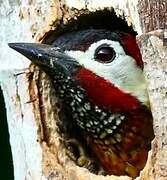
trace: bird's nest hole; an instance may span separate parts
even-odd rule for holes
[[[104,29],[112,31],[121,31],[127,33],[131,33],[129,34],[136,36],[137,34],[135,30],[134,32],[133,25],[128,25],[127,20],[126,22],[126,17],[123,15],[118,16],[115,12],[113,8],[109,9],[110,8],[106,8],[102,10],[92,11],[87,10],[89,9],[76,10],[71,12],[74,12],[71,18],[70,15],[68,18],[63,17],[58,21],[57,21],[52,25],[54,30],[50,30],[49,32],[44,35],[42,42],[48,44],[53,44],[56,38],[66,33],[88,29]]]
[[[75,13],[73,13],[73,17],[68,19],[65,19],[65,17],[63,17],[53,25],[54,30],[51,30],[47,33],[45,35],[42,41],[42,43],[49,44],[54,44],[54,42],[57,38],[66,33],[88,29],[106,29],[112,31],[121,31],[126,33],[130,33],[134,38],[137,34],[132,25],[128,25],[124,16],[117,16],[114,10],[112,9],[106,9],[94,11],[93,12],[86,9],[84,10],[75,10]],[[87,168],[92,172],[96,174],[100,173],[98,172],[104,172],[99,167],[96,162],[96,159],[89,158],[89,160],[83,158],[87,157],[83,151],[84,148],[87,148],[86,153],[90,155],[89,157],[93,156],[92,155],[91,150],[87,147],[86,143],[81,143],[85,141],[81,138],[75,137],[75,133],[68,132],[68,128],[64,128],[64,123],[63,125],[64,120],[62,120],[60,124],[59,123],[60,129],[60,133],[64,134],[66,130],[67,130],[68,141],[65,138],[67,151],[69,156],[75,161],[77,165],[86,167]],[[60,120],[63,119],[65,119],[64,114],[66,114],[64,110],[64,108],[60,113]],[[68,118],[71,117],[70,113],[69,111]],[[86,165],[83,163],[85,163],[89,166],[84,166]],[[139,175],[139,173],[135,176],[135,177]],[[72,136],[71,138],[69,137]]]

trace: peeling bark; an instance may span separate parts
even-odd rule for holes
[[[144,62],[145,62],[145,68],[146,78],[148,82],[148,90],[150,98],[152,112],[154,119],[154,130],[155,138],[152,144],[152,150],[150,153],[150,158],[146,167],[143,172],[142,179],[147,179],[145,178],[154,179],[166,179],[167,177],[167,130],[166,132],[167,126],[167,110],[166,106],[167,98],[167,71],[167,47],[163,45],[163,37],[164,31],[160,30],[145,34],[140,37],[141,48]]]
[[[140,17],[142,32],[145,33],[156,30],[161,29],[167,29],[167,4],[166,0],[139,0],[138,6],[138,10]]]

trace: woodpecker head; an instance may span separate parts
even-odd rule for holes
[[[42,41],[52,45],[29,43],[10,43],[9,46],[22,54],[31,60],[34,64],[38,66],[49,75],[52,81],[58,97],[61,99],[63,107],[63,113],[67,111],[67,117],[70,111],[70,117],[64,120],[62,119],[63,132],[67,130],[68,137],[76,139],[81,138],[79,142],[85,142],[91,148],[90,150],[95,153],[97,158],[100,162],[106,172],[109,174],[123,175],[128,174],[135,177],[144,166],[147,158],[146,153],[150,146],[150,142],[153,137],[152,118],[150,110],[148,109],[149,103],[143,71],[143,63],[139,49],[136,40],[136,33],[127,25],[125,21],[115,15],[113,11],[103,10],[98,11],[80,16],[78,19],[71,20],[68,25],[62,30],[62,25],[58,26],[60,29],[60,34],[58,29],[53,33],[53,37],[50,35],[46,36],[47,41]],[[54,37],[54,41],[51,40]]]
[[[125,112],[133,110],[142,105],[148,106],[148,99],[145,80],[143,74],[143,62],[141,56],[135,37],[134,33],[128,32],[123,32],[122,30],[109,27],[109,29],[105,23],[105,26],[95,25],[94,26],[90,24],[81,29],[74,30],[70,32],[66,32],[58,37],[56,39],[52,45],[37,44],[31,43],[10,43],[9,46],[29,58],[32,62],[40,67],[55,81],[63,82],[65,87],[69,78],[72,82],[70,87],[65,88],[75,88],[75,86],[80,87],[91,103],[99,107],[110,110],[113,112]]]

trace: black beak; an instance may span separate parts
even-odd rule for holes
[[[20,53],[26,57],[30,60],[35,64],[42,68],[44,71],[50,75],[53,75],[53,71],[54,73],[58,72],[62,73],[67,76],[72,76],[80,67],[80,66],[77,61],[73,58],[65,54],[60,48],[51,46],[50,45],[33,43],[9,43],[8,46]]]

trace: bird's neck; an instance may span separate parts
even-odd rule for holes
[[[82,68],[78,73],[75,78],[79,83],[84,90],[85,88],[85,92],[86,92],[89,99],[93,104],[99,106],[99,107],[108,109],[112,111],[113,112],[127,112],[136,109],[141,106],[141,103],[133,96],[129,94],[124,92],[116,87],[111,83],[106,81],[106,80],[101,77],[100,77],[88,70],[84,68]]]

